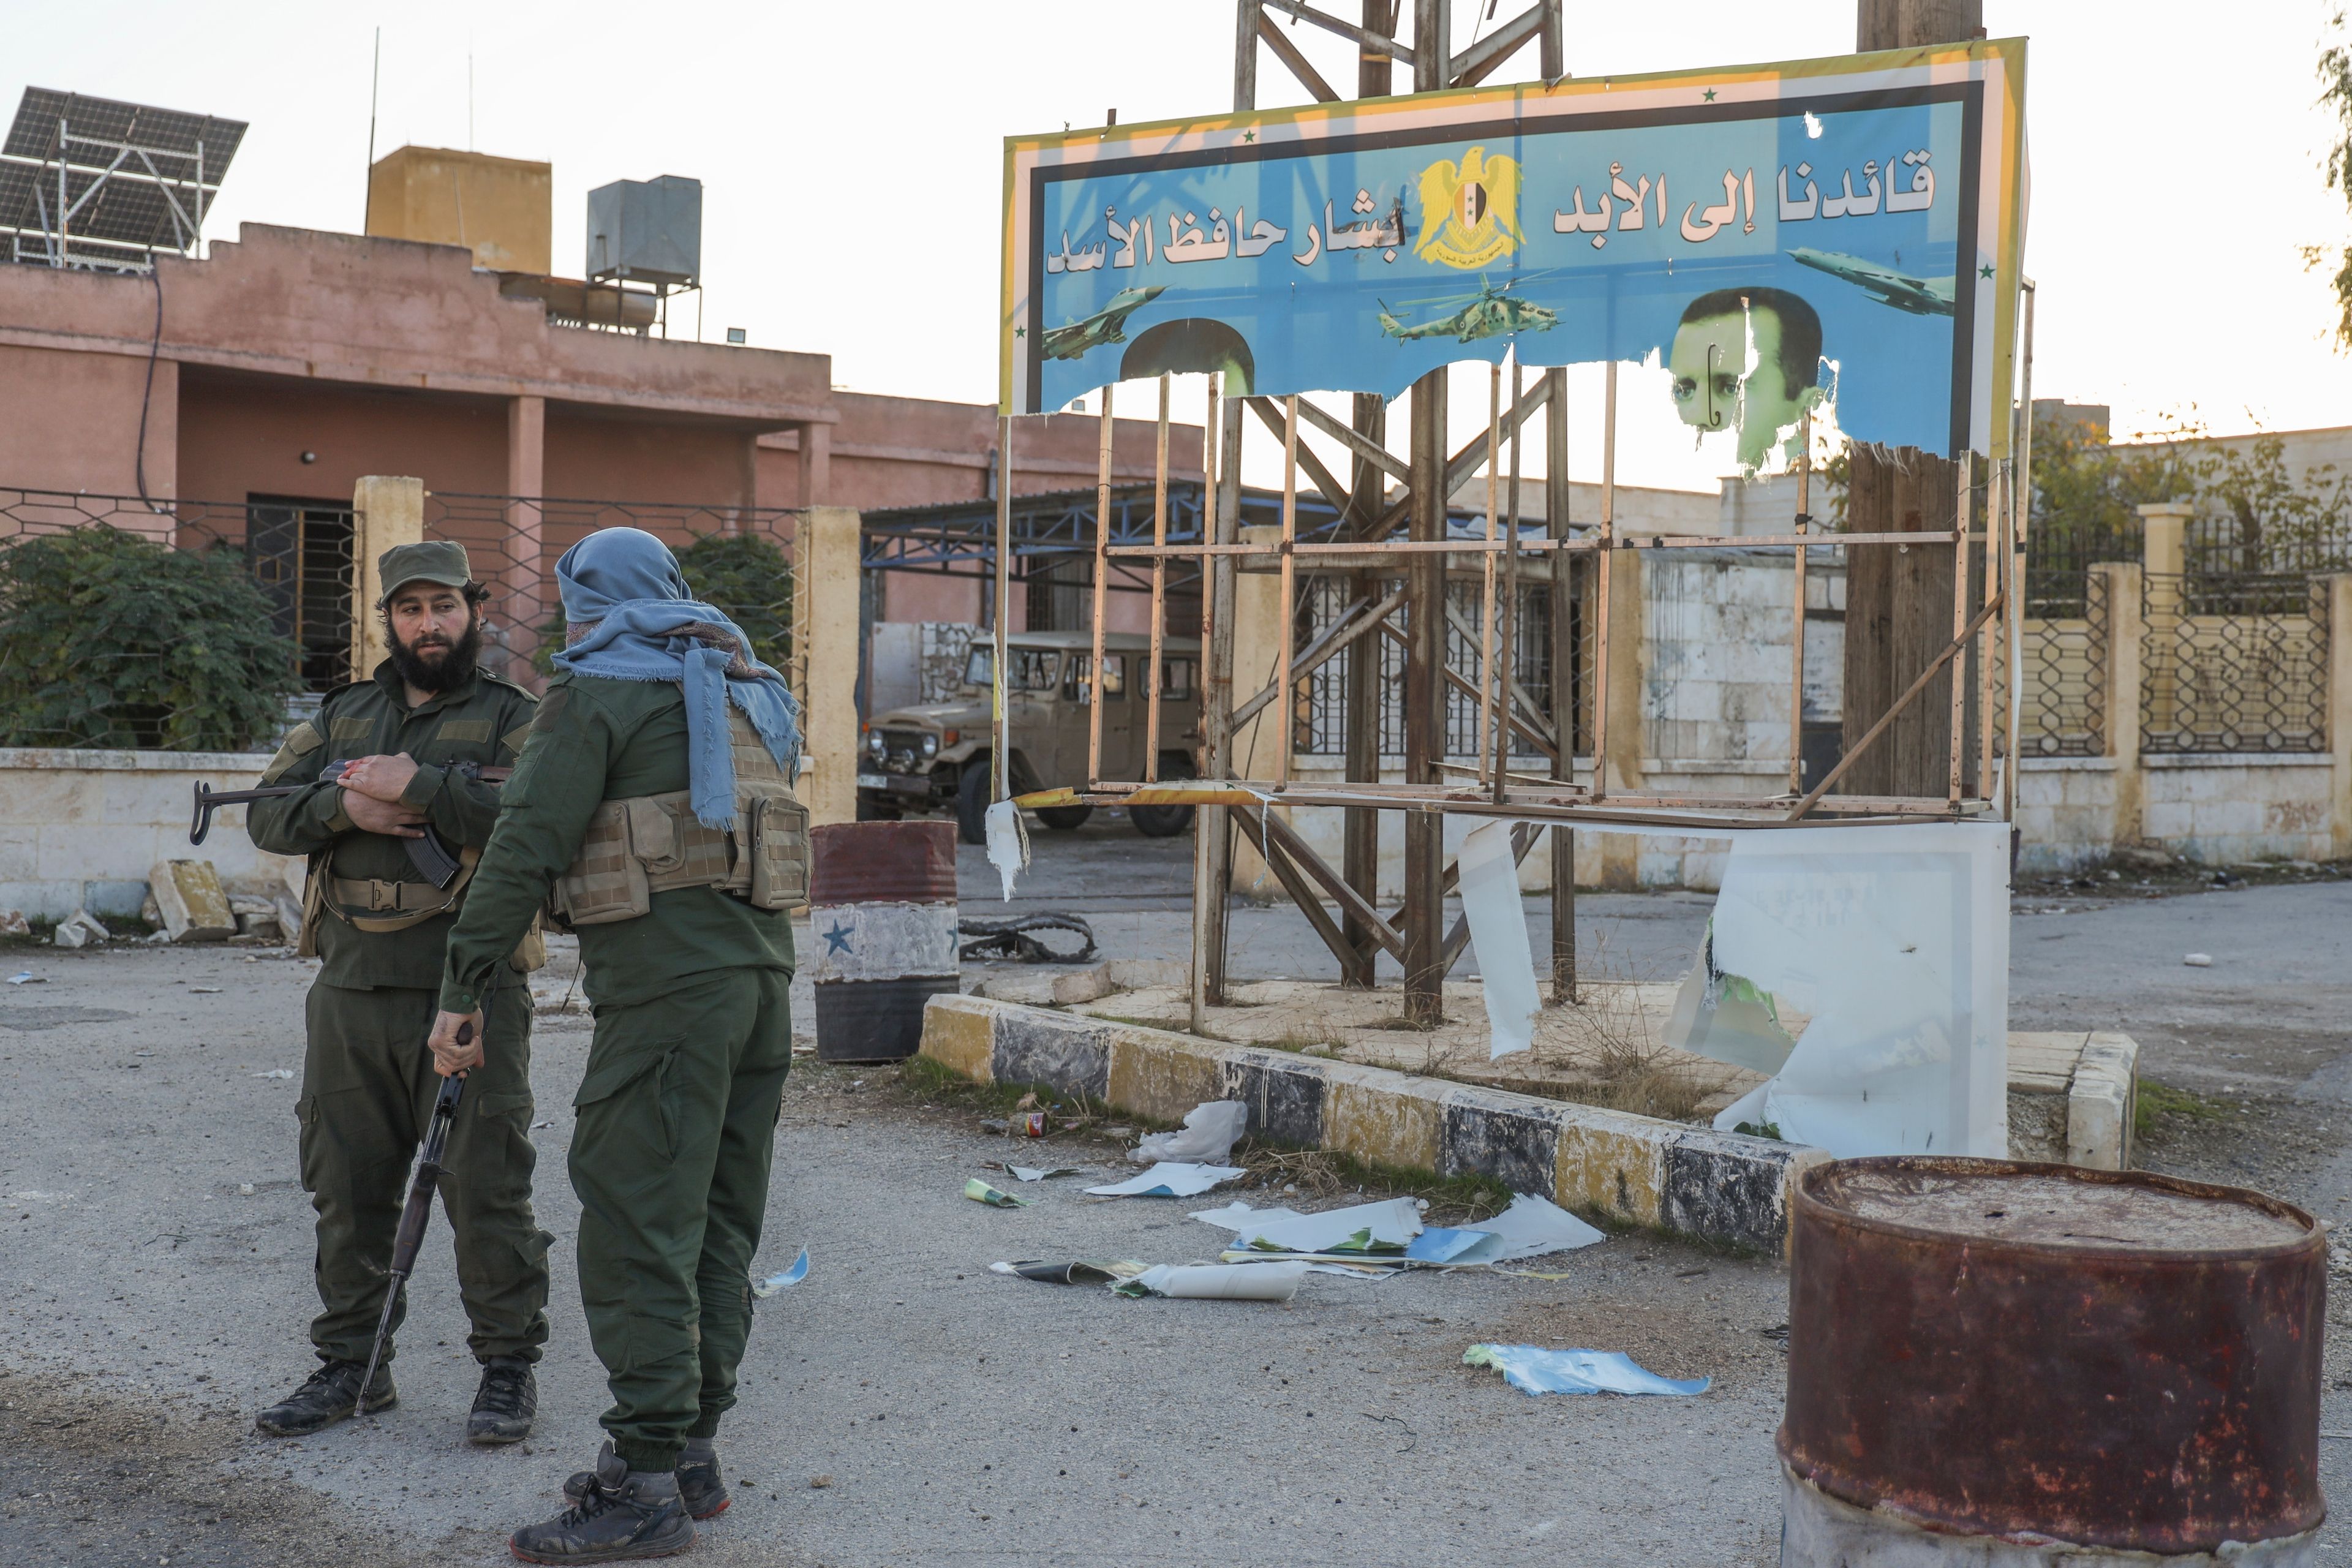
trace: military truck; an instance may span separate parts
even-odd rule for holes
[[[860,817],[874,819],[940,810],[954,811],[964,843],[984,843],[984,813],[992,798],[993,643],[977,640],[970,650],[960,696],[953,701],[899,708],[873,716],[864,727],[857,780]],[[1093,634],[1086,632],[1023,632],[1008,636],[1012,793],[1087,784]],[[1144,777],[1148,724],[1143,676],[1150,648],[1148,634],[1106,632],[1101,776],[1108,781],[1139,781]],[[1198,639],[1165,637],[1163,641],[1158,777],[1193,778],[1200,744]],[[1137,830],[1155,838],[1181,835],[1192,825],[1191,806],[1138,805],[1128,808]],[[1089,818],[1091,806],[1044,809],[1036,814],[1049,829],[1074,830]]]

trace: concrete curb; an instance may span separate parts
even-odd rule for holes
[[[1829,1156],[1820,1150],[1625,1113],[1260,1047],[1205,1042],[1175,1033],[970,995],[940,995],[927,1005],[920,1054],[974,1081],[1034,1084],[1095,1097],[1127,1113],[1173,1122],[1206,1100],[1236,1099],[1248,1105],[1251,1133],[1295,1146],[1333,1150],[1369,1163],[1446,1175],[1475,1173],[1498,1179],[1516,1191],[1548,1195],[1566,1208],[1654,1227],[1717,1245],[1779,1254],[1787,1246],[1789,1198],[1799,1174]]]

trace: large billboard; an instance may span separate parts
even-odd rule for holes
[[[2023,39],[2005,39],[1773,65],[1482,89],[1008,140],[1000,405],[1015,413],[1051,411],[1106,384],[1162,373],[1224,371],[1230,391],[1399,393],[1425,372],[1465,358],[1552,365],[1657,357],[1672,371],[1675,413],[1698,429],[1736,430],[1742,461],[1759,463],[1808,407],[1832,403],[1849,437],[1939,452],[2006,452],[2007,402],[2024,226]]]

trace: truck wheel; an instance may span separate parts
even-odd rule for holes
[[[1079,828],[1089,819],[1094,807],[1087,805],[1040,808],[1036,814],[1041,821],[1047,828],[1058,831],[1071,831]]]
[[[991,769],[987,756],[973,757],[965,765],[959,782],[957,815],[960,837],[963,843],[978,846],[986,843],[985,816],[989,804]]]
[[[1181,836],[1192,826],[1195,808],[1189,805],[1136,805],[1129,808],[1129,816],[1139,832],[1145,836],[1157,838]],[[1196,775],[1190,760],[1181,763],[1171,760],[1161,766],[1160,776],[1165,783],[1188,780]]]

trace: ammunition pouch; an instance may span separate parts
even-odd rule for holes
[[[733,827],[708,828],[695,816],[689,790],[609,800],[598,806],[574,860],[551,890],[550,914],[566,927],[611,923],[645,916],[654,893],[692,887],[713,887],[766,912],[783,910],[806,902],[809,857],[808,814],[742,714],[730,710],[731,747],[736,769]]]

